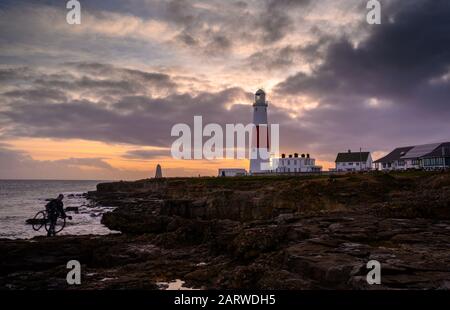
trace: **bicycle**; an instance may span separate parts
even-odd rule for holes
[[[49,218],[48,212],[47,210],[44,210],[37,212],[31,222],[32,222],[32,226],[33,230],[38,231],[39,231],[43,226],[48,233],[51,228],[51,222]],[[70,220],[73,218],[70,216],[64,217],[60,217],[62,216],[58,215],[57,220],[55,224],[54,230],[55,234],[61,232],[64,228],[66,224],[66,218]]]

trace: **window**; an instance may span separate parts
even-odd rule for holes
[[[358,166],[361,164],[358,162],[355,164]]]
[[[443,155],[450,155],[450,147],[444,147],[442,151],[443,153]]]
[[[350,166],[353,166],[353,162],[351,162],[347,164]]]

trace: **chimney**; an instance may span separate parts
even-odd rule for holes
[[[293,157],[291,153],[289,156],[289,158],[292,158]]]
[[[305,154],[302,154],[301,157],[304,158],[305,158]]]
[[[349,148],[348,153],[351,153],[351,150]]]
[[[295,158],[298,158],[299,156],[298,152],[297,154],[296,152],[294,155]]]
[[[286,154],[282,154],[281,157],[284,158],[286,157]]]
[[[306,154],[306,157],[309,158],[310,158],[310,154]]]

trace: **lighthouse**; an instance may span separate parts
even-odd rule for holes
[[[253,106],[253,118],[254,130],[252,136],[252,142],[250,164],[250,174],[267,172],[270,163],[269,154],[270,147],[268,119],[267,114],[268,103],[266,100],[266,93],[260,88],[255,94],[255,100]]]

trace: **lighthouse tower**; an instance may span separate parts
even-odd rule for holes
[[[252,143],[250,165],[250,173],[257,173],[266,172],[270,161],[268,157],[270,148],[269,139],[269,130],[267,114],[268,103],[266,100],[266,93],[260,89],[255,94],[255,101],[253,105],[253,117],[254,131],[252,135]]]

